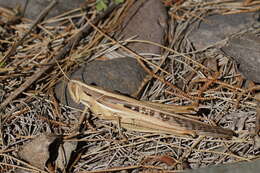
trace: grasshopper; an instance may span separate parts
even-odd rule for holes
[[[113,124],[117,124],[126,129],[135,131],[144,132],[161,133],[165,134],[186,135],[196,136],[197,135],[201,135],[217,137],[232,137],[235,133],[231,130],[216,126],[212,126],[200,121],[194,119],[182,113],[192,112],[192,106],[176,106],[157,103],[145,101],[141,101],[119,94],[107,91],[102,89],[95,86],[88,85],[82,82],[75,80],[71,80],[68,84],[69,92],[73,100],[77,103],[81,103],[91,110],[96,116],[102,119],[108,120],[112,121]]]

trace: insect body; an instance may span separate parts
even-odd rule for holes
[[[72,97],[75,102],[84,104],[86,106],[97,116],[102,119],[109,120],[116,124],[120,123],[120,126],[127,129],[135,131],[146,132],[163,133],[168,134],[189,135],[193,136],[202,135],[220,137],[232,137],[234,133],[232,130],[226,129],[216,126],[211,126],[205,123],[193,119],[189,117],[178,113],[189,112],[193,112],[186,107],[175,106],[143,101],[139,101],[135,99],[122,95],[111,92],[109,92],[94,86],[88,85],[76,80],[71,80],[68,85],[69,91]]]

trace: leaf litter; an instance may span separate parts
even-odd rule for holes
[[[0,80],[0,98],[2,103],[36,71],[49,65],[53,66],[41,76],[33,80],[32,84],[6,105],[1,119],[0,162],[0,172],[8,172],[21,170],[29,172],[110,172],[129,171],[133,172],[158,171],[179,171],[190,168],[194,169],[211,165],[226,164],[253,160],[259,157],[259,131],[255,131],[259,125],[256,116],[259,99],[254,96],[259,87],[255,84],[246,82],[237,71],[235,61],[221,54],[211,45],[203,50],[195,50],[186,35],[190,25],[198,20],[202,20],[207,13],[218,14],[240,13],[260,9],[257,1],[250,6],[238,2],[222,1],[206,2],[192,1],[187,0],[183,3],[170,4],[165,2],[169,9],[169,31],[166,36],[168,43],[166,47],[160,46],[164,51],[163,56],[148,60],[155,65],[148,64],[152,70],[157,72],[144,88],[140,100],[158,101],[168,104],[186,105],[197,102],[200,110],[198,118],[211,124],[234,130],[238,136],[231,139],[225,139],[201,136],[196,138],[182,136],[142,133],[127,131],[123,131],[126,139],[122,138],[117,128],[109,122],[95,118],[90,112],[85,112],[89,120],[84,122],[82,131],[75,131],[81,111],[61,105],[52,97],[53,86],[60,80],[64,80],[63,76],[76,69],[78,65],[88,61],[96,55],[101,55],[113,45],[119,45],[93,27],[90,33],[81,40],[77,46],[71,48],[64,58],[55,60],[50,64],[50,60],[57,55],[68,42],[70,38],[80,32],[79,28],[87,22],[86,15],[90,20],[97,16],[94,3],[87,6],[90,10],[85,12],[78,8],[69,13],[48,19],[38,24],[39,31],[30,32],[23,43],[17,47],[13,56],[6,58],[1,55]],[[49,149],[54,147],[40,136],[47,133],[60,137],[61,143],[76,142],[78,147],[69,154],[64,154],[69,157],[64,166],[55,167],[55,161],[48,158],[52,153]],[[1,42],[0,50],[6,55],[10,47],[27,31],[31,24],[28,20],[22,18],[20,24],[2,25]],[[23,149],[33,144],[38,140],[45,140],[38,145],[44,145],[46,157],[38,167],[32,161],[20,156]],[[105,18],[100,18],[94,26],[101,28],[104,32],[119,25],[117,12],[125,10],[132,1],[127,1]],[[1,8],[2,17],[0,22],[7,23],[15,16],[12,12]],[[133,39],[120,41],[124,46]],[[159,67],[165,71],[155,70]]]

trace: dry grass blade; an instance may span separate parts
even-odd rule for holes
[[[47,60],[43,63],[48,63],[52,65],[43,66],[45,67],[41,68],[22,85],[9,97],[0,105],[0,110],[1,110],[22,92],[26,89],[37,79],[44,73],[49,69],[51,68],[54,63],[55,65],[56,60],[59,60],[63,58],[73,47],[77,45],[83,36],[89,32],[91,27],[87,24],[85,24],[81,30],[80,28],[80,31],[73,35],[72,38],[69,39],[69,41],[57,55],[53,57],[50,57],[50,60]],[[105,16],[117,6],[115,5],[114,5],[109,8],[103,13],[95,19],[94,23],[96,23]]]
[[[12,56],[15,52],[18,46],[22,44],[25,40],[25,39],[39,23],[42,22],[43,19],[47,16],[49,12],[57,3],[57,1],[55,0],[53,0],[39,15],[28,31],[22,36],[22,38],[18,39],[20,40],[16,42],[11,48],[5,56],[0,59],[1,64],[2,63],[6,61],[6,59],[10,58],[10,56]]]

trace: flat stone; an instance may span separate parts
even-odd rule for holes
[[[254,25],[257,21],[257,14],[255,13],[239,13],[241,14],[221,15],[214,15],[205,17],[205,20],[201,22],[199,26],[191,32],[188,38],[191,40],[194,45],[196,49],[202,49],[226,38],[232,34],[240,31]]]
[[[113,91],[117,91],[123,94],[131,95],[135,93],[140,86],[143,80],[146,75],[146,73],[136,60],[133,58],[128,57],[126,58],[118,58],[110,60],[103,61],[101,60],[94,61],[86,65],[82,74],[84,82],[90,84],[92,83],[103,88],[107,90]]]
[[[145,40],[158,43],[164,45],[164,35],[167,28],[167,10],[159,0],[138,0],[131,6],[129,10],[126,14],[126,16],[123,21],[120,32],[116,33],[116,38],[123,36],[123,40],[134,36],[138,36],[134,39]],[[141,43],[130,43],[127,47],[138,53],[147,53],[160,54],[160,47],[154,45]]]
[[[81,68],[71,75],[70,79],[76,79],[88,84],[93,84],[103,88],[110,91],[115,91],[127,95],[135,95],[142,83],[144,78],[147,74],[139,64],[134,58],[127,57],[125,58],[117,58],[109,60],[96,60],[87,64],[87,65]],[[63,104],[68,105],[72,107],[82,109],[84,105],[79,105],[75,103],[71,98],[67,89],[67,84],[63,82],[56,86],[55,91],[58,98]]]
[[[260,37],[254,34],[246,34],[230,38],[225,46],[220,49],[227,55],[231,57],[236,61],[238,65],[238,69],[241,73],[246,79],[251,80],[257,83],[260,83],[260,54]]]

